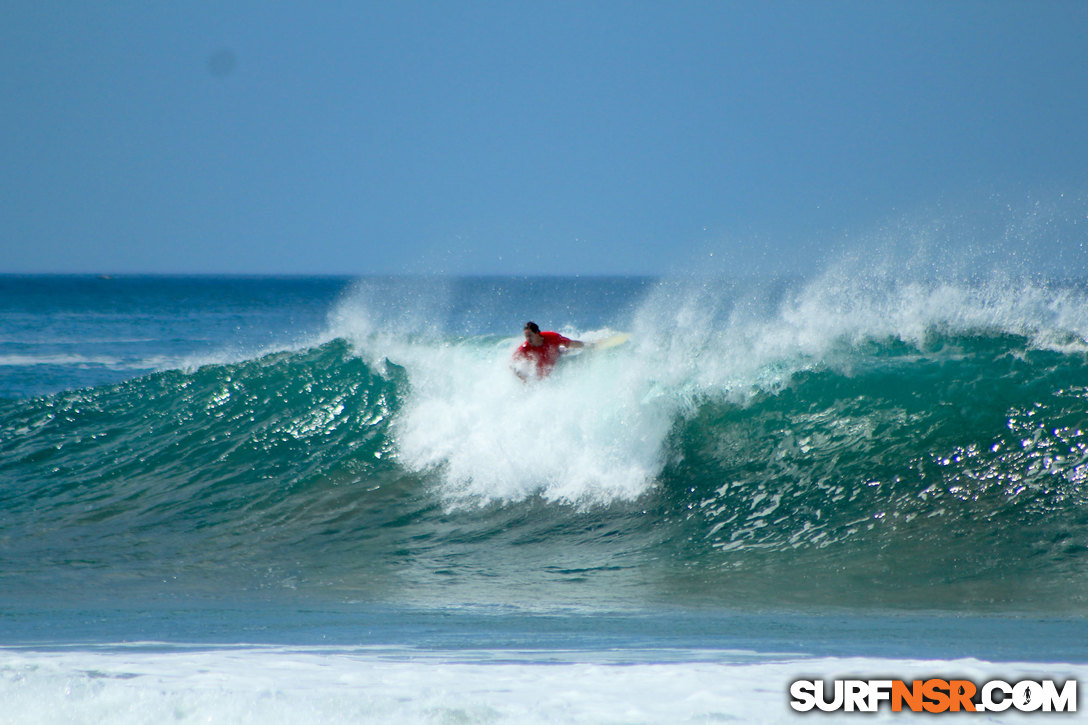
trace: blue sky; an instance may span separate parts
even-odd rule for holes
[[[11,0],[0,11],[0,272],[653,274],[714,264],[731,271],[804,270],[850,240],[992,213],[1038,217],[1040,205],[1059,221],[1060,233],[1003,235],[1067,266],[1085,264],[1080,236],[1088,225],[1088,2],[1061,1],[551,2],[70,2]],[[1028,223],[1004,220],[963,225],[985,235]]]

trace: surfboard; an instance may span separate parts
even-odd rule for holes
[[[595,341],[587,340],[584,347],[575,349],[565,348],[561,350],[563,357],[572,359],[585,357],[590,354],[620,346],[628,342],[631,336],[629,333],[617,333],[612,335]]]
[[[630,333],[619,333],[593,343],[591,349],[595,351],[607,349],[621,345],[627,342],[630,338]]]

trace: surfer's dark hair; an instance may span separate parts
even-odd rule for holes
[[[529,330],[536,334],[540,334],[540,330],[538,325],[534,321],[530,321],[525,324],[524,328]]]

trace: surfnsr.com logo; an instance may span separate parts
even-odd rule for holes
[[[1059,685],[1055,680],[1024,680],[1012,683],[1001,680],[992,680],[979,685],[968,680],[931,678],[926,680],[858,679],[838,679],[826,683],[822,680],[795,680],[790,687],[790,705],[795,711],[806,712],[817,710],[827,712],[877,712],[882,703],[887,703],[893,712],[907,711],[932,713],[955,712],[1001,712],[1012,709],[1022,712],[1077,712],[1077,680],[1070,679]]]

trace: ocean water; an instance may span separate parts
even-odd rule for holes
[[[999,277],[902,278],[876,270],[830,270],[804,278],[366,278],[0,277],[0,723],[224,722],[583,723],[781,722],[803,717],[789,708],[789,683],[802,677],[1080,678],[1088,672],[1088,289],[1084,281]],[[626,346],[568,355],[549,379],[524,386],[507,367],[527,319],[587,342],[630,331]],[[842,713],[819,720],[913,719],[885,709],[875,716]],[[986,716],[999,723],[1047,718],[1010,711]]]

